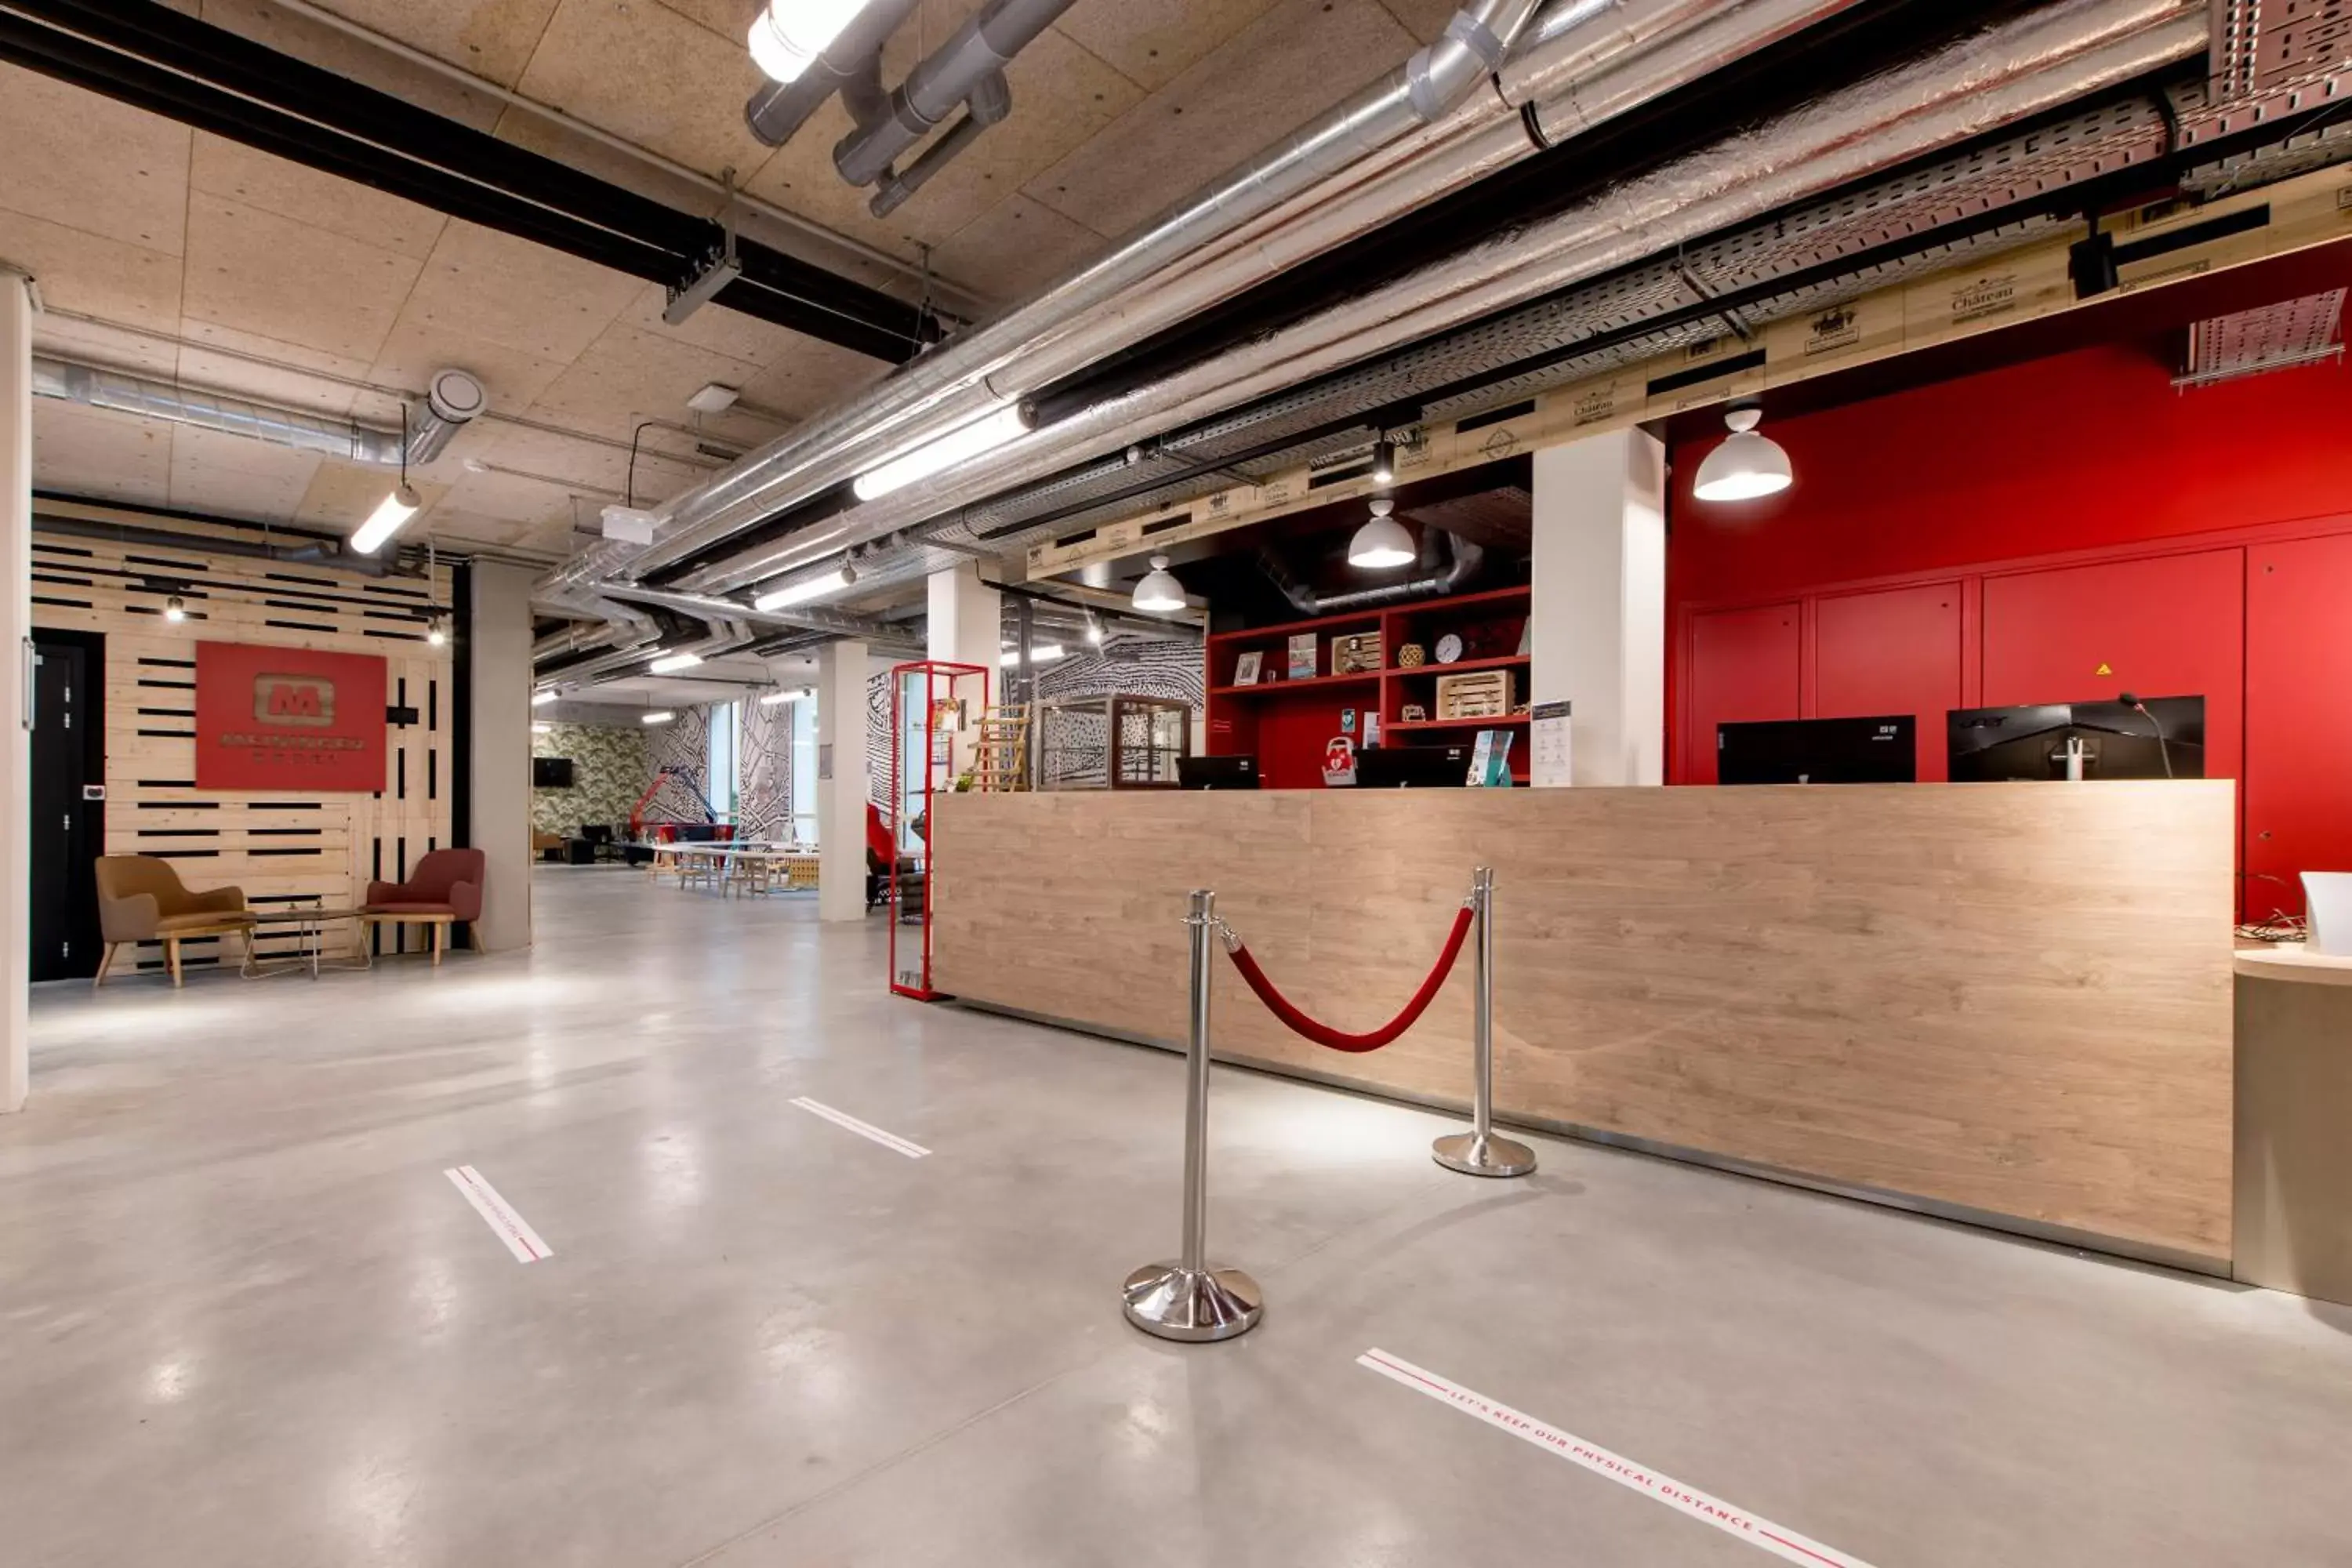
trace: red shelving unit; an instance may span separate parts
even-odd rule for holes
[[[1514,671],[1514,703],[1527,702],[1530,658],[1519,652],[1532,604],[1528,587],[1515,587],[1213,635],[1206,640],[1208,754],[1255,754],[1266,788],[1322,787],[1322,759],[1328,741],[1342,733],[1345,710],[1355,711],[1354,732],[1360,743],[1367,714],[1380,716],[1383,744],[1468,742],[1482,729],[1513,731],[1512,773],[1521,784],[1528,778],[1526,714],[1498,719],[1402,722],[1402,707],[1416,702],[1433,716],[1437,677],[1493,668]],[[1373,632],[1381,636],[1381,668],[1375,671],[1334,675],[1330,668],[1334,637]],[[1317,637],[1317,673],[1312,679],[1286,679],[1289,637],[1312,631]],[[1235,685],[1232,679],[1241,654],[1260,653],[1264,673],[1256,685]],[[1464,637],[1465,656],[1450,665],[1435,663],[1437,641],[1449,633]],[[1410,642],[1423,647],[1429,661],[1412,668],[1397,665],[1398,650]]]

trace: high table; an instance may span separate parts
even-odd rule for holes
[[[2236,1052],[2235,1278],[2336,1302],[2352,1303],[2352,957],[2322,955],[2294,942],[2236,954]]]
[[[952,795],[937,802],[932,847],[934,985],[961,999],[1124,1038],[1172,1046],[1186,1034],[1186,890],[1207,888],[1277,984],[1318,1019],[1357,1032],[1385,1022],[1424,975],[1479,864],[1496,868],[1496,1104],[1505,1119],[2214,1273],[2227,1273],[2232,1253],[2231,969],[2236,817],[2227,781],[2078,784]],[[1220,1057],[1425,1103],[1457,1107],[1469,1096],[1471,980],[1461,964],[1419,1024],[1385,1050],[1343,1056],[1288,1035],[1217,958],[1213,1037]]]

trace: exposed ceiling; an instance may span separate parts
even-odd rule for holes
[[[552,559],[608,500],[657,500],[884,373],[881,362],[719,307],[667,327],[661,288],[13,67],[0,66],[0,255],[36,272],[47,307],[36,338],[43,352],[392,428],[436,368],[454,364],[485,383],[491,412],[414,479],[429,507],[411,537]],[[885,221],[832,172],[828,153],[849,122],[835,101],[782,150],[768,150],[742,126],[742,102],[758,80],[742,41],[757,0],[323,0],[324,10],[504,90],[478,90],[368,40],[263,0],[168,0],[173,7],[662,200],[714,213],[720,198],[661,167],[733,176],[750,196],[802,222],[746,219],[747,232],[914,300],[927,255],[947,309],[974,312],[1032,290],[1207,178],[1384,72],[1443,28],[1452,0],[1082,0],[1009,68],[1014,113]],[[386,472],[143,417],[44,400],[36,405],[36,482],[44,490],[345,532],[383,496]],[[977,0],[928,0],[886,52],[886,78],[894,79],[976,9]],[[741,389],[736,411],[698,420],[685,398],[709,382]],[[604,133],[592,140],[511,100],[547,105]]]

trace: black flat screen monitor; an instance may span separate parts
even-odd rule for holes
[[[1434,787],[1464,787],[1467,783],[1472,750],[1469,745],[1417,745],[1375,748],[1360,752],[1356,758],[1357,788]]]
[[[1184,789],[1255,790],[1260,787],[1257,759],[1252,755],[1234,756],[1187,756],[1178,760],[1179,786]]]
[[[1914,783],[1917,774],[1916,725],[1911,715],[1824,719],[1718,724],[1717,781],[1725,784]]]
[[[535,788],[567,789],[574,785],[574,765],[572,759],[540,757],[533,759],[533,784]]]
[[[2118,701],[2106,700],[1954,710],[1948,715],[1950,756],[1949,778],[1956,782],[2067,779],[2069,742],[2080,742],[2084,779],[2194,779],[2205,777],[2205,699],[2200,696],[2142,699],[2146,715]]]

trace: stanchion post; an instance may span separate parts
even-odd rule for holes
[[[1240,1270],[1215,1268],[1205,1261],[1207,1103],[1211,1058],[1211,1009],[1213,944],[1217,929],[1213,891],[1194,889],[1190,896],[1190,1030],[1187,1053],[1187,1099],[1182,1242],[1180,1259],[1144,1266],[1129,1276],[1123,1289],[1125,1316],[1136,1326],[1159,1337],[1183,1342],[1213,1342],[1235,1337],[1255,1326],[1263,1313],[1263,1294],[1255,1280]]]
[[[1528,1146],[1494,1135],[1492,1125],[1493,1053],[1493,1001],[1495,952],[1493,868],[1481,866],[1475,870],[1472,899],[1475,918],[1474,1065],[1473,1128],[1471,1132],[1441,1137],[1433,1143],[1433,1159],[1451,1170],[1479,1176],[1507,1177],[1528,1174],[1536,1169],[1536,1155]]]

